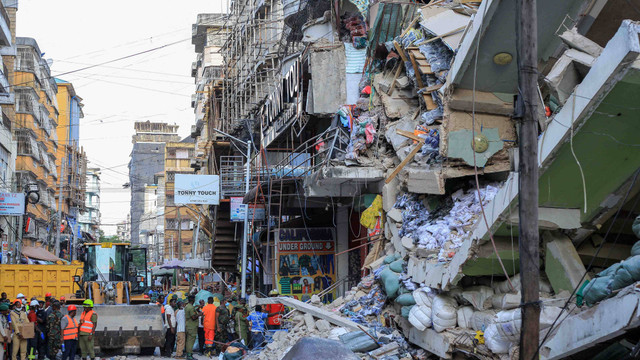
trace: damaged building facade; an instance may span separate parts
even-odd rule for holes
[[[204,114],[193,136],[203,145],[203,161],[194,163],[195,171],[221,175],[221,205],[211,207],[212,267],[229,273],[237,271],[243,232],[236,213],[244,204],[250,213],[249,260],[249,290],[255,293],[277,289],[281,295],[301,300],[323,301],[333,314],[380,334],[383,327],[402,337],[402,353],[425,357],[501,359],[517,358],[520,333],[520,291],[518,231],[518,110],[514,103],[518,90],[515,1],[436,1],[430,4],[385,1],[301,1],[233,1],[225,23],[229,34],[220,50],[224,58],[220,78],[211,78],[203,95]],[[631,230],[638,213],[640,149],[635,111],[639,98],[640,16],[629,2],[569,0],[560,2],[538,1],[539,99],[539,195],[541,330],[540,359],[620,358],[638,346],[640,259],[640,225]],[[245,192],[243,173],[248,161],[251,169],[250,190]],[[275,345],[259,355],[265,358],[281,355]],[[313,317],[344,327],[324,314],[312,313]],[[294,345],[282,335],[281,344]]]

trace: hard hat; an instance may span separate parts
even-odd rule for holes
[[[77,309],[75,305],[69,305],[67,309],[69,312],[74,311],[78,310]]]
[[[272,295],[278,295],[279,293],[277,289],[272,289],[269,293],[270,297]]]
[[[53,295],[51,293],[47,293],[46,292],[45,297],[50,297]]]
[[[58,299],[62,301],[65,300],[67,299],[63,296],[62,296]]]
[[[83,306],[86,307],[93,307],[93,305],[94,305],[92,300],[88,299],[87,299],[83,302]]]
[[[38,300],[33,300],[30,302],[30,306],[38,306],[39,304]]]
[[[16,300],[12,303],[15,304],[19,304],[17,303],[22,304],[21,300],[19,299],[14,299]]]
[[[19,300],[21,298],[25,298],[25,295],[21,293],[20,293],[16,296]]]

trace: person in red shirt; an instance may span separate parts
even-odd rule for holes
[[[27,315],[29,322],[34,323],[34,328],[36,328],[37,318],[36,312],[39,310],[40,305],[38,301],[34,299],[30,303],[29,311]],[[27,354],[36,353],[37,351],[37,343],[38,339],[35,337],[27,340]]]
[[[284,304],[267,304],[265,307],[266,311],[269,315],[267,319],[267,329],[272,330],[281,328],[281,319],[284,312]],[[269,292],[269,297],[279,297],[278,289],[274,289]]]

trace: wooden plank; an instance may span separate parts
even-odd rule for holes
[[[387,184],[393,180],[398,174],[413,158],[422,147],[423,143],[424,143],[424,139],[420,139],[417,144],[409,154],[396,168],[392,173],[385,181],[386,185]]]
[[[444,84],[437,84],[432,86],[426,87],[421,89],[423,93],[431,93],[431,92],[439,90],[443,85]]]
[[[408,61],[407,57],[404,51],[400,45],[397,41],[393,41],[393,45],[403,61]]]
[[[399,129],[396,129],[396,133],[398,134],[414,140],[419,141],[423,141],[423,139],[411,132]]]
[[[423,45],[429,43],[441,38],[455,34],[462,31],[466,28],[466,25],[458,28],[445,33],[429,39],[416,44],[414,45],[417,46]]]
[[[438,107],[433,100],[433,99],[430,93],[423,93],[423,98],[425,102],[426,107],[428,111],[436,109]]]
[[[421,76],[418,70],[418,66],[417,65],[414,57],[412,53],[409,53],[410,58],[414,69],[415,70],[416,78],[419,88],[423,88],[424,86]]]
[[[397,80],[403,68],[404,64],[403,62],[400,62],[396,71],[388,92],[388,93],[386,94],[391,95],[393,91]]]
[[[400,36],[401,38],[405,36],[413,27],[416,23],[421,17],[422,16],[416,16],[409,25],[402,33]]]

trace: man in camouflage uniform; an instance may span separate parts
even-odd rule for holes
[[[217,323],[216,327],[216,331],[214,339],[217,342],[216,347],[219,354],[222,350],[223,344],[229,342],[229,336],[227,328],[230,318],[229,312],[226,306],[228,306],[228,303],[221,303],[216,310],[216,319]]]
[[[61,320],[63,316],[60,310],[60,302],[56,301],[52,305],[52,310],[51,314],[47,317],[47,327],[48,349],[49,355],[47,356],[51,359],[55,359],[58,352],[62,346],[62,339]]]

